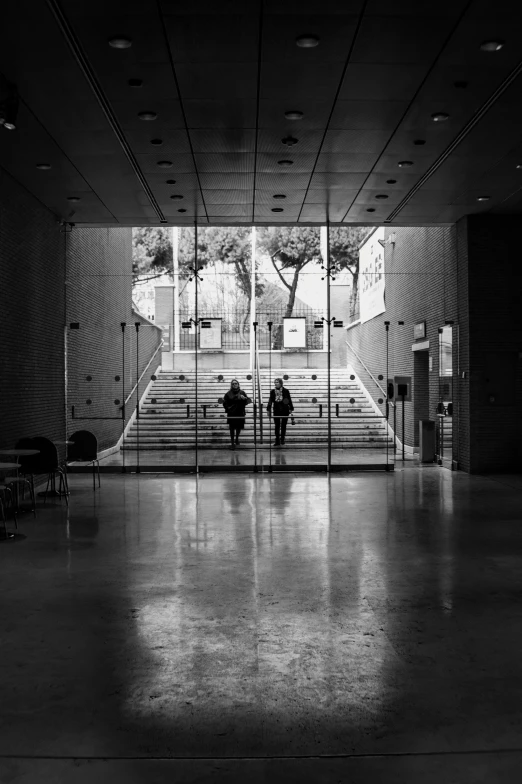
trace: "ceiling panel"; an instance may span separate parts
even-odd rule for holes
[[[382,151],[390,137],[390,132],[383,130],[366,130],[331,130],[327,131],[322,149],[322,153],[377,153]]]
[[[407,110],[409,105],[408,101],[386,101],[338,100],[335,104],[330,124],[330,129],[377,130],[382,129],[393,130],[397,125]]]
[[[421,62],[428,67],[437,55],[454,24],[453,19],[444,16],[432,18],[428,25],[425,19],[412,17],[392,17],[386,18],[385,24],[380,17],[367,17],[363,20],[350,62],[370,64],[378,63],[393,64],[408,64],[417,65]]]
[[[344,154],[322,153],[318,156],[315,172],[326,172],[339,173],[344,172],[349,173],[353,172],[370,171],[374,164],[377,158],[377,154],[362,154],[351,153]]]
[[[352,13],[331,15],[318,13],[308,14],[304,11],[298,16],[294,14],[265,14],[263,26],[262,49],[262,62],[284,63],[284,71],[282,75],[286,78],[288,70],[295,66],[312,69],[316,68],[323,69],[325,64],[331,65],[344,63],[357,26],[358,16]],[[295,45],[296,36],[312,31],[319,39],[319,46],[311,49],[303,49]]]
[[[350,63],[347,68],[345,77],[339,95],[339,100],[394,101],[407,101],[411,100],[424,79],[428,69],[427,65],[387,63],[389,64],[381,64],[378,57],[375,63]]]
[[[190,129],[190,138],[193,150],[197,153],[231,153],[254,152],[256,134],[254,129],[235,128],[224,129],[208,128]]]
[[[189,128],[215,128],[219,129],[238,128],[256,128],[256,102],[254,98],[247,99],[239,101],[229,97],[225,100],[209,100],[183,99],[183,104]]]
[[[306,190],[293,190],[289,189],[283,194],[287,197],[284,199],[275,199],[273,195],[278,193],[278,191],[270,190],[256,190],[255,195],[256,205],[262,206],[279,207],[285,208],[285,205],[300,205],[304,200],[306,194]]]
[[[316,155],[318,153],[324,133],[322,130],[308,130],[296,127],[291,129],[289,133],[284,135],[274,129],[260,129],[258,136],[257,148],[259,152],[277,153],[284,158],[287,154],[300,153],[310,153]],[[282,141],[289,138],[297,142],[289,145]]]
[[[219,4],[215,2],[213,11],[204,15],[199,12],[182,12],[175,15],[167,15],[165,19],[168,39],[174,63],[241,63],[250,60],[258,45],[258,16],[251,13],[237,13],[237,11],[247,11],[247,4],[236,4],[235,13],[219,13]]]

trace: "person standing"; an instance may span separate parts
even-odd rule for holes
[[[225,409],[230,433],[231,442],[230,449],[235,449],[239,444],[239,435],[245,426],[245,417],[246,405],[250,404],[252,401],[240,387],[239,381],[234,378],[231,382],[230,388],[223,398],[223,405]]]
[[[271,416],[273,411],[275,431],[275,441],[274,446],[284,445],[288,420],[294,409],[291,398],[290,391],[283,386],[283,380],[277,377],[274,381],[274,387],[271,391],[267,408],[268,415]]]

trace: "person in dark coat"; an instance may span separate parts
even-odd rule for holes
[[[275,430],[275,441],[274,446],[284,445],[288,419],[293,411],[294,407],[291,398],[290,391],[283,386],[283,380],[277,377],[274,382],[274,387],[271,391],[267,407],[268,415],[271,416],[273,411]]]
[[[245,415],[246,405],[250,404],[252,401],[240,387],[239,381],[234,378],[231,382],[230,388],[223,398],[223,403],[227,416],[227,420],[229,427],[231,442],[230,449],[234,449],[239,443],[239,433],[245,428]]]

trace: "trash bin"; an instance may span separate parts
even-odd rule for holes
[[[436,450],[435,447],[435,422],[431,420],[419,420],[419,452],[420,462],[434,462]]]

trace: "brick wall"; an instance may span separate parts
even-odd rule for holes
[[[132,228],[77,228],[67,235],[67,323],[80,323],[80,329],[67,329],[67,361],[68,430],[89,429],[97,435],[100,450],[115,445],[122,432],[122,419],[107,419],[89,420],[82,417],[120,417],[122,403],[132,389],[161,340],[161,329],[132,310]],[[136,405],[136,394],[126,404],[127,419]],[[160,361],[159,354],[157,361],[151,365],[150,373]],[[140,323],[138,338],[134,323]],[[150,378],[147,373],[141,391]],[[71,415],[73,405],[75,409],[75,420]],[[122,322],[127,324],[123,333]],[[138,355],[136,349],[138,339]]]
[[[0,168],[0,321],[1,333],[0,368],[0,446],[9,448],[21,437],[44,436],[54,440],[63,440],[65,436],[64,363],[64,332],[65,298],[64,290],[65,240],[55,216]]]

